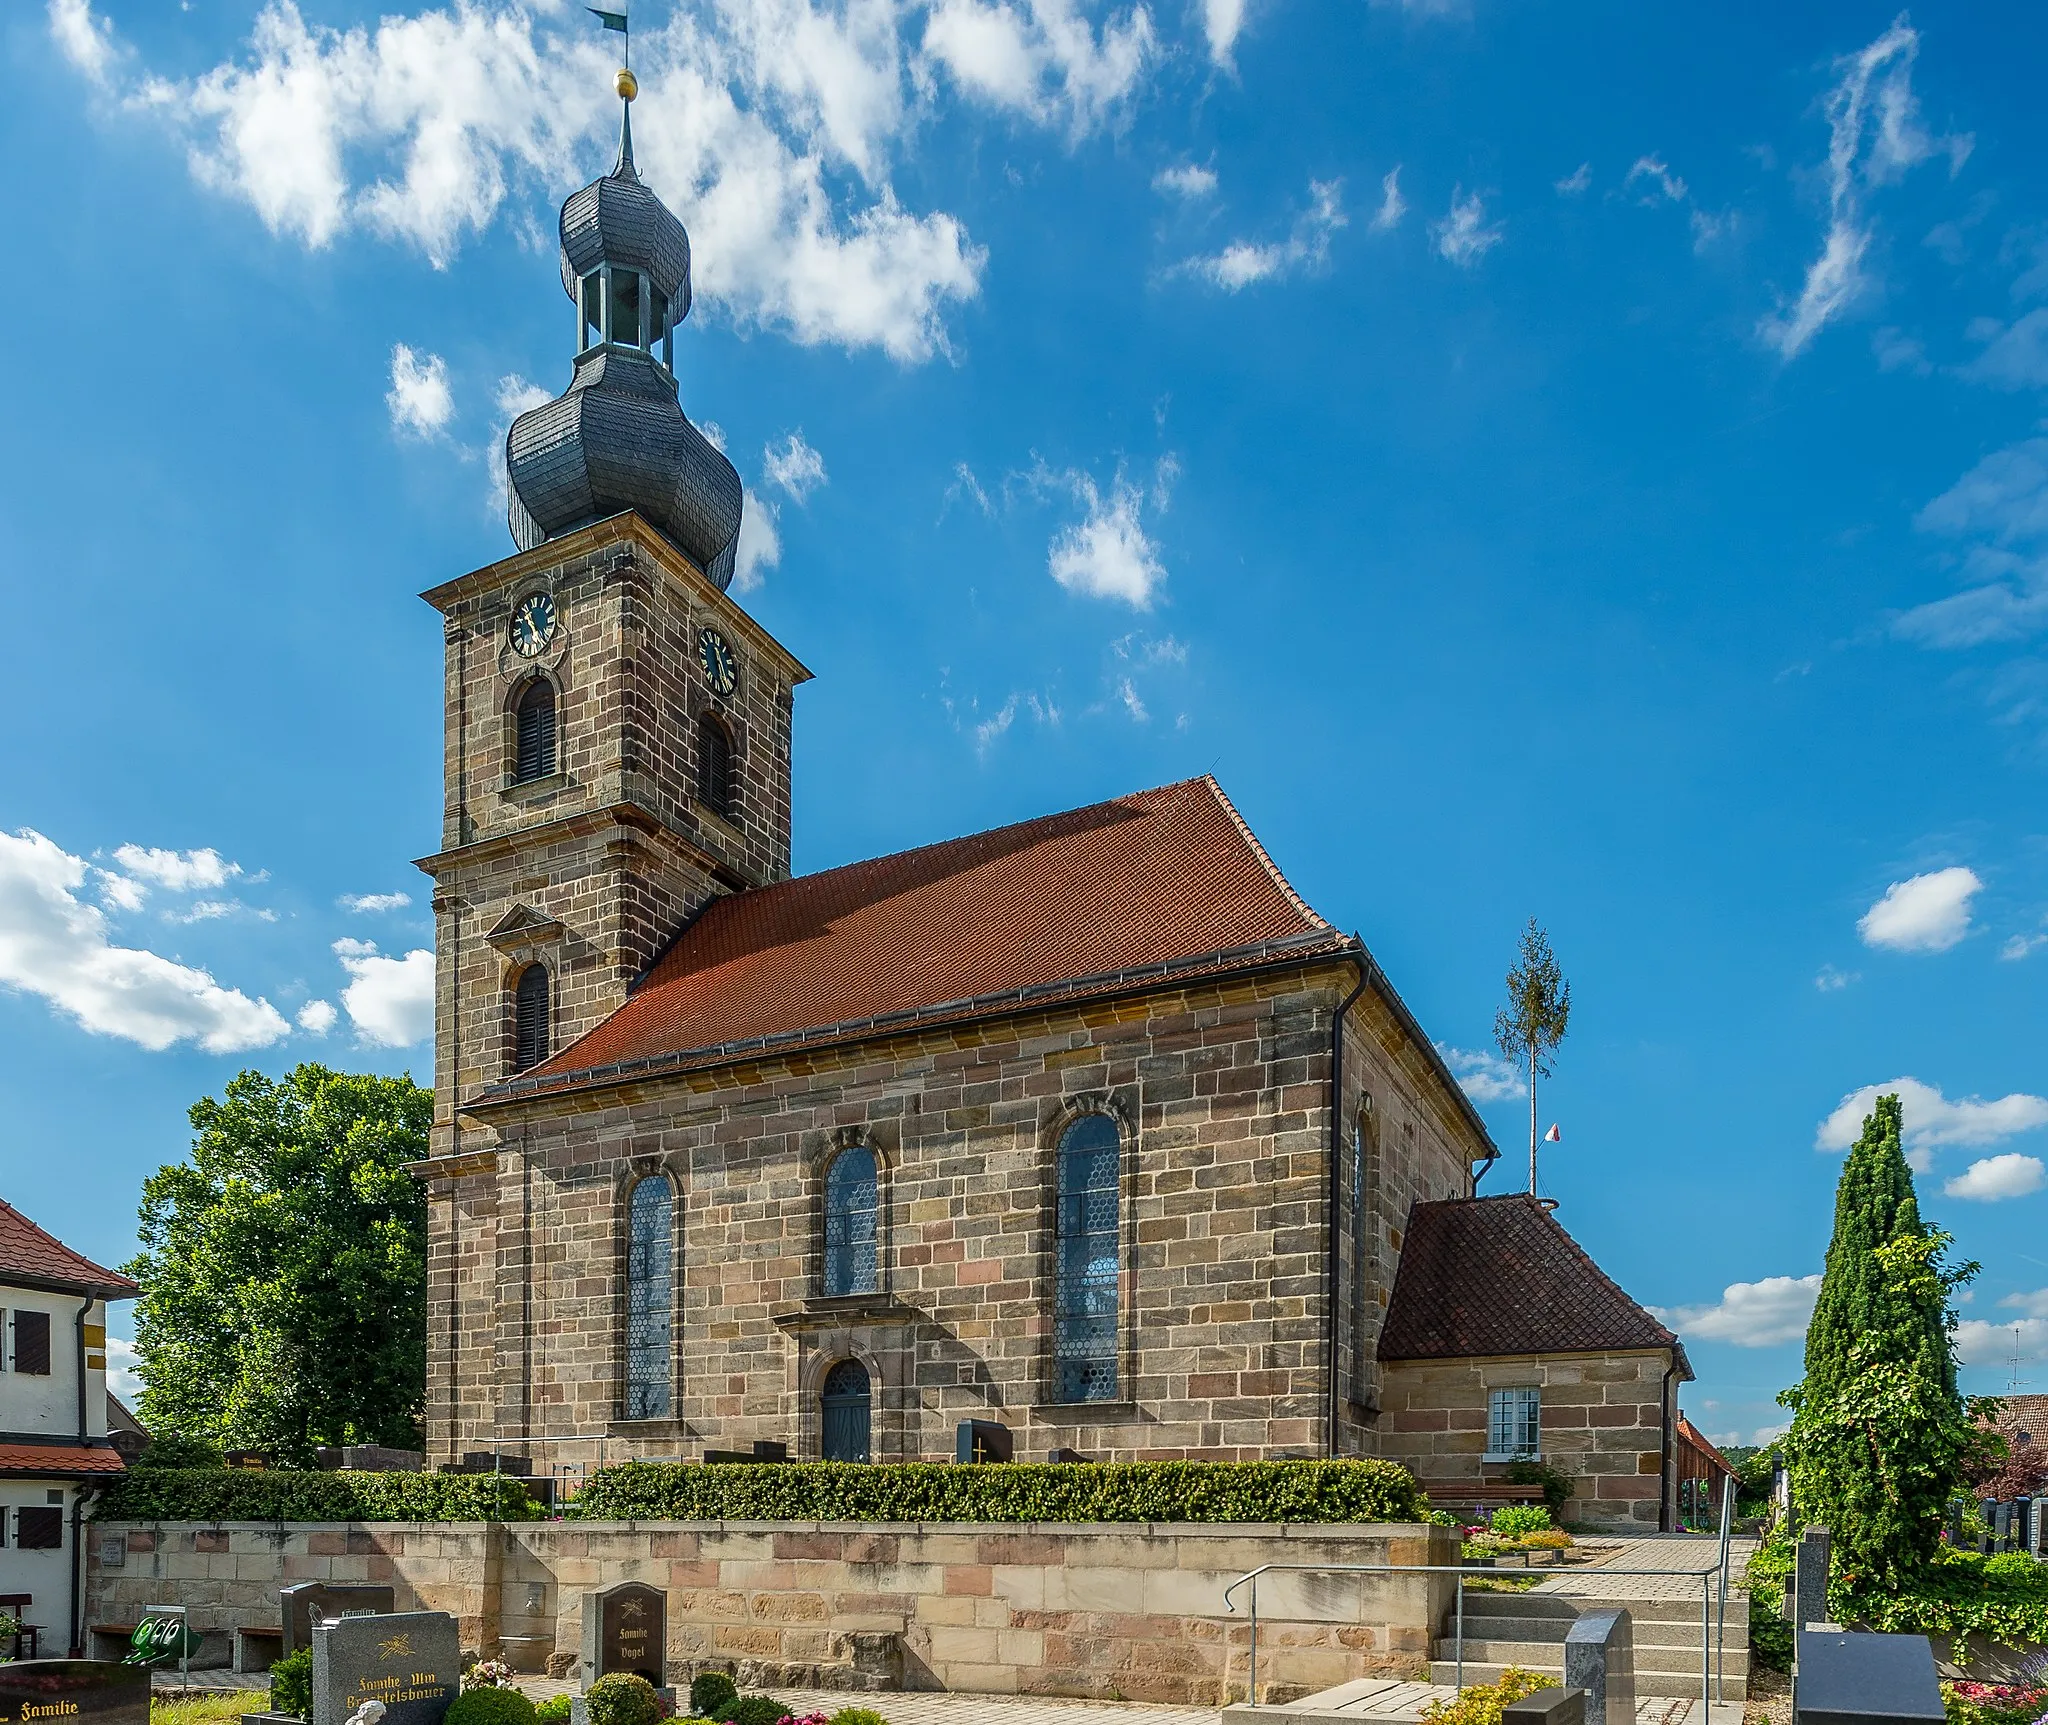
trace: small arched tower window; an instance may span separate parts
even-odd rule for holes
[[[514,1070],[522,1072],[546,1060],[550,1052],[550,975],[545,965],[537,962],[528,965],[518,976],[514,1001]]]
[[[829,1167],[826,1180],[823,1294],[833,1296],[875,1293],[878,1289],[878,1168],[873,1149],[857,1143],[842,1150]]]
[[[524,783],[552,775],[556,770],[557,752],[555,695],[552,684],[544,677],[534,677],[519,694],[515,708],[516,739],[514,782]]]
[[[631,1190],[628,1207],[625,1418],[630,1420],[667,1418],[673,1402],[671,1328],[673,1302],[674,1190],[667,1179],[657,1175],[640,1180]]]
[[[1057,1154],[1055,1357],[1057,1400],[1064,1402],[1115,1401],[1118,1395],[1118,1322],[1120,1302],[1120,1134],[1116,1120],[1102,1113],[1087,1113],[1074,1120],[1062,1134]]]
[[[709,713],[700,716],[698,731],[698,791],[700,802],[721,818],[730,820],[732,816],[732,738],[721,720]]]

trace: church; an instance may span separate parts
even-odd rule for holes
[[[736,470],[681,410],[673,347],[692,300],[689,239],[634,164],[628,72],[617,165],[562,206],[560,280],[576,312],[572,382],[511,425],[505,449],[513,555],[428,591],[445,641],[445,804],[439,850],[427,859],[437,937],[435,1120],[422,1178],[430,1210],[428,1439],[437,1464],[482,1450],[531,1455],[539,1468],[783,1446],[795,1459],[950,1460],[962,1420],[1003,1423],[1021,1460],[1390,1456],[1440,1495],[1537,1459],[1572,1478],[1574,1520],[1636,1529],[1670,1524],[1678,1384],[1692,1375],[1679,1339],[1605,1277],[1534,1196],[1475,1196],[1497,1153],[1483,1122],[1367,946],[1309,907],[1208,776],[809,876],[790,873],[795,694],[812,673],[730,596],[744,498]]]

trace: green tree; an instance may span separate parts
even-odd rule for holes
[[[419,1444],[425,1380],[425,1199],[403,1164],[425,1156],[432,1095],[406,1078],[343,1074],[309,1062],[276,1080],[247,1070],[230,1082],[223,1100],[204,1098],[189,1111],[195,1135],[189,1159],[161,1168],[144,1183],[139,1254],[125,1269],[141,1284],[136,1343],[144,1389],[138,1411],[146,1425],[302,1463],[322,1443]]]
[[[1536,1192],[1538,1141],[1537,1082],[1552,1074],[1551,1055],[1567,1034],[1571,1001],[1570,990],[1545,933],[1532,916],[1520,939],[1518,963],[1507,974],[1508,1005],[1496,1015],[1495,1038],[1504,1058],[1526,1068],[1530,1103],[1529,1192]]]
[[[1945,1263],[1952,1237],[1923,1223],[1903,1149],[1900,1099],[1880,1096],[1850,1152],[1838,1186],[1834,1229],[1806,1345],[1804,1381],[1778,1398],[1795,1413],[1785,1444],[1797,1517],[1829,1526],[1837,1554],[1837,1581],[1850,1588],[1895,1589],[1932,1561],[1938,1549],[1945,1506],[1981,1440],[1957,1388],[1950,1295],[1976,1276],[1979,1265]]]

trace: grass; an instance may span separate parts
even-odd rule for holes
[[[187,1698],[170,1699],[152,1698],[150,1709],[150,1725],[233,1725],[243,1713],[265,1711],[268,1706],[267,1692],[260,1690],[216,1692]]]

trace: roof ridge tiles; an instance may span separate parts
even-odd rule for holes
[[[1250,847],[1269,873],[1273,881],[1305,918],[1326,927],[1333,927],[1301,897],[1212,774],[1204,772],[1198,782],[1207,788],[1236,827],[1245,843]]]

